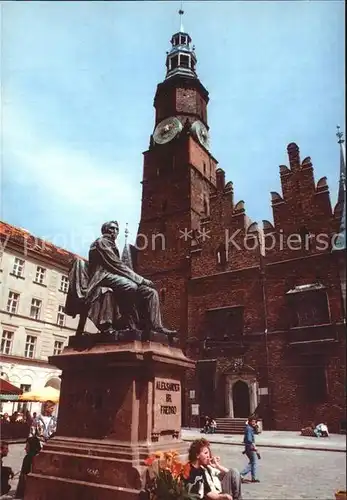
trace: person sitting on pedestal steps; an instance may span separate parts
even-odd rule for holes
[[[6,441],[2,441],[1,444],[0,470],[1,477],[0,488],[0,494],[1,496],[6,494],[10,491],[11,487],[10,483],[9,485],[9,480],[13,478],[14,474],[11,468],[7,466],[4,466],[2,463],[3,458],[7,457],[7,456],[9,452],[9,443]]]
[[[198,498],[206,500],[242,500],[241,485],[241,478],[238,470],[233,468],[228,469],[220,464],[220,459],[212,455],[209,441],[203,438],[194,441],[189,448],[188,457],[190,468],[188,477],[185,480],[189,493],[197,495]]]
[[[86,302],[91,303],[101,287],[112,289],[122,307],[122,312],[127,318],[127,328],[136,329],[139,325],[141,329],[173,336],[177,333],[162,326],[159,297],[152,281],[146,279],[135,272],[122,261],[115,242],[119,232],[119,226],[117,221],[110,221],[103,224],[101,228],[102,235],[90,245],[88,270],[89,280],[86,295]],[[102,332],[111,334],[115,331],[111,323],[104,322],[107,326]],[[140,318],[140,325],[136,324],[138,318]]]

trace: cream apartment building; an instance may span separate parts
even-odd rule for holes
[[[69,285],[68,270],[75,255],[37,238],[25,231],[0,221],[0,319],[1,357],[0,368],[1,376],[25,391],[43,387],[49,385],[60,388],[60,371],[48,363],[48,357],[61,353],[68,341],[69,336],[74,334],[77,326],[78,318],[72,318],[64,314],[64,306]],[[18,409],[18,403],[2,403],[2,412],[11,413]],[[95,328],[88,319],[86,330],[95,333]],[[32,404],[29,408],[33,411],[39,411],[39,404]]]

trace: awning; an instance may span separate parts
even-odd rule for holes
[[[13,394],[17,395],[22,394],[23,390],[15,386],[6,380],[2,378],[0,378],[0,394],[3,395],[8,395]]]
[[[298,293],[304,293],[302,292],[321,290],[326,288],[326,287],[320,283],[313,283],[311,284],[299,285],[290,290],[285,293],[288,295]]]

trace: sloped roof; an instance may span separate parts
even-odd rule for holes
[[[57,263],[68,268],[77,256],[73,253],[59,247],[58,247],[47,241],[37,237],[25,230],[11,225],[0,220],[0,240],[2,243],[9,244],[25,251],[28,251],[31,255],[35,256],[39,259],[45,258],[50,260],[53,263]]]

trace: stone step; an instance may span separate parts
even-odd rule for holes
[[[223,418],[216,418],[217,427],[216,432],[222,434],[243,434],[247,418],[248,417],[242,418],[237,418],[225,417]],[[262,430],[262,422],[260,421],[260,427]]]

